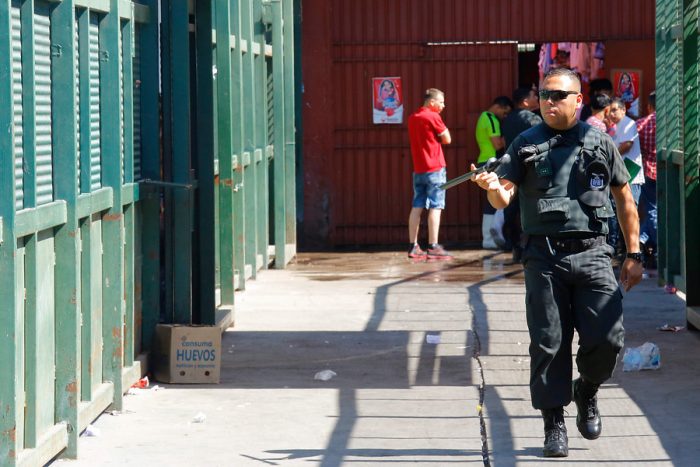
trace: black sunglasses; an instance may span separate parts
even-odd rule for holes
[[[552,102],[556,102],[565,99],[570,95],[575,95],[580,93],[576,91],[551,90],[539,90],[539,98],[542,100],[552,100]]]

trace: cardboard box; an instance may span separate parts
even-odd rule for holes
[[[161,324],[156,327],[154,376],[156,380],[168,383],[184,383],[188,384],[207,383],[219,383],[220,379],[221,349],[221,328],[217,326],[194,326],[167,324]]]

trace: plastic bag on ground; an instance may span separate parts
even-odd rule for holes
[[[655,370],[660,367],[660,354],[658,346],[652,343],[647,342],[638,347],[626,348],[623,358],[623,371]]]
[[[326,381],[330,380],[331,379],[338,374],[331,370],[324,370],[316,373],[314,377],[315,380]]]

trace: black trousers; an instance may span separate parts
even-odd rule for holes
[[[613,253],[613,248],[604,243],[577,253],[557,251],[548,244],[530,239],[523,254],[526,291],[526,311],[530,340],[531,371],[530,382],[532,405],[536,410],[566,406],[572,401],[572,342],[575,328],[578,332],[580,340],[576,361],[579,373],[590,383],[600,384],[610,378],[615,367],[618,354],[624,344],[624,329],[622,325],[622,295],[613,272],[611,261]]]

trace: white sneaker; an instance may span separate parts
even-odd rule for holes
[[[493,240],[494,239],[488,238],[490,239],[486,239],[482,240],[482,249],[491,250],[498,250],[500,249]]]
[[[493,220],[494,215],[490,214],[483,214],[482,219],[482,248],[492,250],[498,250],[499,248],[494,239],[491,233],[491,227]]]

